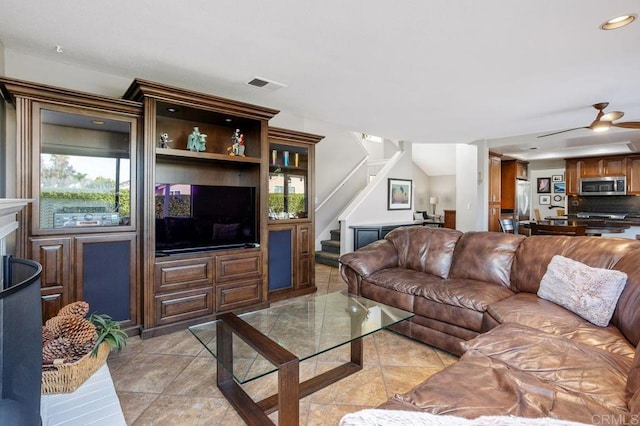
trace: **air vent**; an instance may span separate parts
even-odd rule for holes
[[[267,90],[274,91],[287,86],[287,85],[271,80],[256,76],[246,84]]]

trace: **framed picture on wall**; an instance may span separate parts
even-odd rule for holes
[[[412,205],[412,180],[388,178],[388,203],[387,210],[410,210]]]
[[[565,193],[565,183],[563,182],[555,182],[557,183],[553,183],[553,192],[556,193]]]
[[[549,195],[540,195],[539,198],[539,204],[542,205],[550,205],[551,203],[551,196]]]
[[[562,175],[552,175],[552,182],[564,182],[564,176]]]
[[[543,177],[545,178],[537,178],[537,192],[540,193],[551,193],[551,178],[547,177]]]

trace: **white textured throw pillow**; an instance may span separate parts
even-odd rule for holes
[[[594,268],[577,261],[556,254],[549,264],[540,284],[537,294],[540,298],[548,300],[562,306],[594,324],[603,327],[607,326],[612,316],[619,298],[626,284],[627,274],[621,271],[598,268]]]

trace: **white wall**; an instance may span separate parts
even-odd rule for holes
[[[384,154],[384,141],[380,142],[374,142],[367,140],[362,140],[363,146],[369,155],[369,161],[376,161],[385,159]]]
[[[444,215],[444,210],[456,210],[456,196],[457,192],[456,187],[456,175],[441,176],[429,176],[429,184],[430,190],[426,202],[429,203],[429,198],[432,196],[438,197],[439,202],[436,206],[436,215]],[[426,210],[431,214],[433,210],[433,205],[429,204]]]
[[[412,162],[413,174],[413,187],[414,191],[413,208],[414,211],[426,211],[431,212],[432,207],[429,203],[429,199],[431,192],[431,178],[424,173],[422,169]]]
[[[23,80],[31,81],[75,90],[115,97],[121,97],[132,81],[132,77],[114,75],[76,66],[27,55],[11,49],[5,49],[5,66],[6,76]]]
[[[477,146],[458,144],[456,148],[456,229],[464,232],[477,230],[477,216],[480,210],[479,198],[481,199],[478,189],[478,159],[477,161],[478,150]],[[483,204],[482,208],[487,208]]]

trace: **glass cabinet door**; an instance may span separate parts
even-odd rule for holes
[[[36,164],[39,164],[37,196],[38,211],[35,219],[37,230],[73,230],[77,232],[79,228],[102,229],[131,226],[132,204],[135,178],[132,157],[132,137],[135,133],[135,121],[89,112],[58,109],[42,106],[39,110],[39,152]]]
[[[276,144],[271,144],[269,178],[269,219],[274,220],[308,218],[308,148]]]

